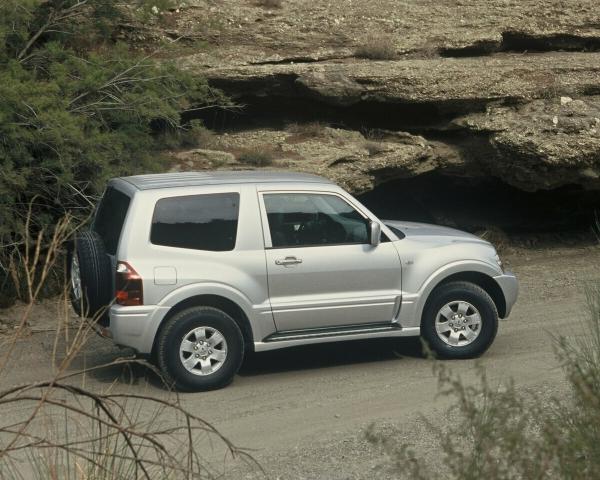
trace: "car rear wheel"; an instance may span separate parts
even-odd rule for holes
[[[490,296],[480,287],[469,282],[451,282],[437,287],[430,295],[424,310],[421,327],[422,336],[432,350],[439,356],[445,358],[469,358],[476,357],[484,353],[492,343],[496,335],[498,327],[498,315],[496,307]]]
[[[169,319],[158,334],[155,357],[168,385],[184,391],[200,391],[216,389],[228,385],[233,379],[241,365],[244,355],[244,341],[239,327],[231,317],[222,311],[212,307],[195,307],[181,311]]]
[[[112,300],[112,279],[110,261],[101,238],[95,232],[85,231],[77,234],[68,252],[67,263],[71,302],[75,311],[79,316],[96,319],[102,323],[107,319],[107,308]]]

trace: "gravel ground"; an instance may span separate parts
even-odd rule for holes
[[[180,396],[184,405],[210,422],[238,445],[249,448],[271,478],[292,479],[333,479],[394,478],[390,461],[383,452],[365,439],[365,429],[372,425],[375,430],[411,444],[431,462],[439,462],[434,450],[435,440],[424,419],[442,426],[454,421],[445,413],[450,401],[437,395],[437,380],[430,361],[421,357],[418,340],[404,339],[399,341],[365,341],[305,347],[257,354],[249,357],[231,387],[218,391]],[[549,396],[565,394],[566,383],[554,355],[550,334],[572,336],[578,334],[577,324],[585,313],[585,284],[600,279],[600,247],[561,247],[532,249],[510,249],[503,255],[519,277],[521,286],[520,298],[509,320],[502,322],[495,344],[480,360],[491,381],[501,383],[513,378],[518,389],[526,389]],[[51,355],[54,343],[52,322],[56,317],[56,305],[47,302],[35,307],[30,327],[30,337],[20,341],[10,364],[0,378],[1,389],[26,380],[44,379],[52,373]],[[86,375],[86,387],[96,390],[143,391],[160,396],[167,395],[142,367],[127,374],[116,367]],[[91,338],[84,352],[73,362],[72,369],[103,363],[128,353],[99,338]],[[468,382],[475,379],[475,361],[454,361],[446,364]],[[227,478],[258,478],[259,473],[229,462],[225,468]],[[2,312],[2,321],[6,326],[17,317],[21,307]],[[16,407],[1,416],[22,413]]]

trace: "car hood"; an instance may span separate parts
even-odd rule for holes
[[[437,243],[452,243],[457,242],[485,244],[490,245],[488,242],[475,235],[448,227],[430,224],[404,221],[382,220],[384,224],[393,229],[400,230],[408,239],[417,239],[423,241],[429,241]]]

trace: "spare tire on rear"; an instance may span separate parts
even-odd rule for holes
[[[106,252],[103,241],[97,233],[92,231],[84,231],[76,234],[69,250],[68,259],[68,272],[70,288],[70,299],[76,313],[80,316],[97,320],[101,323],[105,323],[108,318],[107,308],[113,299],[112,286],[112,271],[109,257]]]

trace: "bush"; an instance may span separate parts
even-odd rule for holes
[[[375,60],[392,60],[398,57],[394,43],[393,38],[387,35],[377,34],[379,35],[372,35],[366,38],[362,44],[356,49],[355,56],[359,58],[363,58]]]
[[[282,6],[282,0],[258,0],[256,5],[261,6],[267,8],[281,8]]]
[[[30,0],[5,0],[0,7],[0,154],[0,243],[5,246],[0,253],[0,289],[5,290],[10,284],[19,294],[19,285],[15,285],[7,271],[19,268],[19,252],[23,245],[23,229],[27,211],[31,205],[31,219],[38,232],[47,231],[66,212],[76,212],[80,218],[86,217],[109,177],[162,170],[166,166],[159,151],[170,145],[165,138],[190,142],[190,131],[181,126],[180,113],[198,106],[224,102],[222,95],[209,88],[205,80],[191,76],[169,63],[156,64],[151,58],[137,56],[124,45],[112,44],[109,37],[121,15],[116,1],[92,0],[87,2]],[[197,132],[198,124],[191,127]]]
[[[316,138],[325,136],[327,132],[326,127],[327,129],[328,125],[324,123],[317,121],[305,123],[293,123],[288,126],[287,131],[300,138]]]
[[[60,257],[60,244],[66,240],[76,226],[71,215],[58,220],[52,234],[47,253],[43,259],[34,253],[39,251],[42,238],[32,239],[34,232],[25,227],[24,236],[31,240],[31,248],[24,251],[29,299],[18,314],[10,336],[3,337],[0,353],[0,436],[0,476],[1,480],[46,479],[83,479],[106,480],[141,479],[220,479],[229,468],[237,468],[242,478],[247,470],[260,475],[262,470],[247,451],[238,448],[211,425],[183,406],[176,392],[153,392],[157,380],[168,391],[170,387],[156,368],[134,357],[120,358],[104,363],[106,358],[79,365],[89,342],[96,336],[96,319],[73,321],[67,285],[63,284],[63,294],[56,303],[56,324],[43,336],[53,347],[39,362],[53,367],[45,381],[24,377],[17,387],[7,377],[14,364],[21,362],[23,352],[31,352],[25,342],[31,342],[29,324],[37,314],[35,305],[46,277]],[[96,391],[86,388],[86,378],[101,370],[110,375],[115,373],[121,370],[114,383],[137,384],[135,390],[119,388]],[[139,386],[136,370],[146,376],[152,383]]]
[[[370,156],[374,156],[385,151],[386,151],[386,149],[385,145],[381,144],[380,142],[372,141],[369,141],[365,142],[364,147],[366,149]]]
[[[250,149],[240,153],[237,157],[238,162],[250,165],[256,167],[263,167],[267,166],[272,165],[274,160],[272,153],[266,150],[262,150],[255,148],[257,149]]]
[[[484,370],[480,369],[478,384],[467,386],[444,367],[436,366],[443,394],[453,397],[455,402],[448,417],[457,420],[445,430],[434,429],[439,441],[439,454],[444,470],[444,478],[467,480],[472,479],[494,479],[565,478],[576,480],[594,478],[600,469],[600,288],[596,288],[588,294],[589,316],[581,325],[581,335],[574,340],[556,339],[558,357],[564,367],[571,394],[566,397],[547,398],[516,390],[512,383],[503,388],[496,388],[487,381]],[[382,446],[391,456],[394,470],[400,478],[421,479],[436,478],[440,475],[407,445],[396,441],[393,437],[383,436],[371,429],[366,433],[369,440]]]

